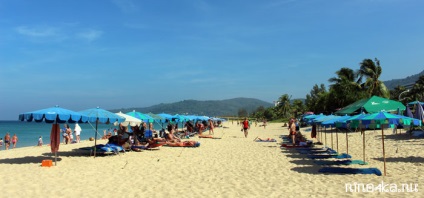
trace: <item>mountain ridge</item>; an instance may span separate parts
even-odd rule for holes
[[[149,113],[149,112],[157,114],[159,113],[180,114],[198,115],[217,116],[237,116],[239,109],[245,109],[248,113],[252,112],[261,106],[267,108],[273,106],[273,104],[268,102],[263,101],[258,99],[250,98],[238,97],[236,98],[220,100],[209,100],[199,101],[201,100],[188,99],[177,102],[171,103],[162,103],[155,105],[147,107],[138,107],[115,109],[110,111],[116,112],[120,111],[125,113],[127,112],[136,111],[144,113]]]

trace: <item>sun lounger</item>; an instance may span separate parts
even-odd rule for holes
[[[299,150],[298,149],[299,153],[304,154],[326,154],[324,153],[329,154],[337,154],[337,151],[334,150],[330,148],[325,148],[327,149],[311,150]]]
[[[361,160],[342,160],[330,161],[324,160],[320,160],[318,161],[314,161],[315,164],[322,165],[346,165],[357,164],[362,165],[366,165],[369,164]]]
[[[307,155],[308,158],[315,159],[319,159],[334,158],[339,159],[350,158],[352,157],[348,154],[343,153],[338,155],[336,154],[327,154],[323,155],[325,154],[320,155],[322,154],[314,155]]]
[[[318,173],[319,172],[323,173],[338,174],[374,174],[378,176],[381,176],[382,174],[380,170],[376,168],[350,168],[332,167],[326,167],[319,169]]]

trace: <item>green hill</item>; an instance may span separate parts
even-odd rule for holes
[[[386,81],[384,81],[384,83],[389,90],[393,90],[396,86],[400,85],[401,86],[406,86],[414,84],[418,80],[420,76],[424,75],[424,69],[423,71],[417,74],[409,76],[405,78],[399,79],[394,79]]]
[[[248,113],[252,112],[261,106],[266,108],[274,105],[271,103],[256,99],[250,98],[233,98],[235,99],[219,100],[198,101],[196,100],[185,100],[178,102],[165,104],[163,103],[156,105],[148,107],[126,108],[111,110],[109,111],[116,112],[121,111],[125,113],[133,110],[144,113],[148,113],[151,112],[157,114],[157,113],[180,114],[202,115],[213,116],[237,116],[239,109],[245,109]]]

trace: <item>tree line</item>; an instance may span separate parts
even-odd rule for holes
[[[299,99],[292,100],[288,93],[280,96],[275,107],[264,108],[262,105],[249,115],[246,110],[240,109],[238,114],[241,118],[247,116],[251,118],[272,120],[283,119],[287,119],[293,117],[297,117],[308,111],[314,112],[316,114],[320,113],[329,114],[333,113],[342,108],[361,99],[368,98],[372,96],[378,96],[394,100],[399,100],[404,103],[415,101],[424,101],[424,75],[421,75],[414,85],[411,90],[407,91],[405,87],[399,85],[392,90],[388,90],[384,83],[379,79],[383,71],[379,61],[376,57],[374,60],[370,59],[364,59],[359,64],[359,69],[355,70],[347,67],[343,67],[334,73],[337,75],[328,79],[330,84],[328,89],[323,83],[319,85],[315,84],[307,95],[305,102]]]

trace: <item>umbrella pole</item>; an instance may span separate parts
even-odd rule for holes
[[[332,126],[330,130],[331,132],[331,148],[334,148],[333,143],[333,135]]]
[[[96,151],[97,153],[96,148],[97,147],[96,144],[97,139],[98,127],[98,123],[99,119],[97,117],[96,122],[96,130],[95,139],[94,154],[94,159],[96,156]]]
[[[57,120],[56,118],[55,123],[54,129],[55,127],[54,131],[55,129],[55,135],[58,134],[57,128],[59,128],[55,125],[57,125]],[[55,147],[55,166],[57,166],[57,150]],[[54,138],[58,139],[55,137],[54,137]]]
[[[327,132],[325,127],[324,126],[325,134],[325,146],[327,146],[326,142],[327,138]]]
[[[348,155],[348,130],[346,130],[346,152]]]
[[[363,160],[365,164],[365,130],[362,131],[363,139]]]
[[[384,167],[384,176],[386,176],[386,160],[385,153],[384,138],[384,132],[383,127],[381,127],[382,129],[382,139],[383,153]]]
[[[337,148],[336,146],[338,152],[339,149],[338,148],[338,129],[336,128],[337,129],[336,132],[336,144]]]

